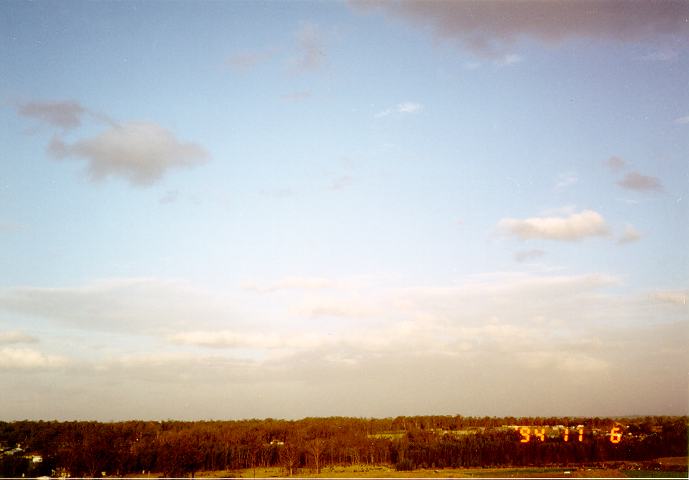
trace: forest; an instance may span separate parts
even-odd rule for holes
[[[326,466],[363,464],[392,466],[400,471],[421,468],[572,465],[608,461],[641,461],[671,456],[687,456],[687,417],[586,418],[420,416],[379,419],[336,417],[294,420],[182,421],[129,421],[108,423],[88,421],[26,421],[0,422],[0,477],[69,476],[94,477],[142,474],[171,477],[192,476],[201,471],[233,471],[263,467],[282,467],[285,476],[296,474],[304,469],[317,473]],[[525,432],[533,432],[528,441]]]

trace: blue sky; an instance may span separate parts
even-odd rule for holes
[[[0,288],[0,377],[2,418],[193,418],[298,417],[324,415],[389,416],[404,414],[563,415],[687,414],[689,223],[686,194],[689,181],[689,9],[684,2],[572,2],[389,2],[5,2],[0,5]]]

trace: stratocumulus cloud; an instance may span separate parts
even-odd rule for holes
[[[34,343],[39,342],[37,338],[20,331],[0,331],[0,345],[5,344],[30,343]]]
[[[643,192],[659,192],[663,190],[662,182],[658,178],[651,176],[643,175],[637,172],[630,172],[621,180],[617,183],[623,188]]]
[[[82,123],[82,117],[89,111],[76,101],[32,101],[17,105],[17,113],[21,116],[34,119],[48,124],[52,126],[61,128],[67,130],[79,127]]]
[[[597,212],[590,210],[585,210],[579,213],[573,213],[566,217],[534,217],[523,219],[504,218],[498,224],[498,228],[504,232],[522,239],[544,239],[566,241],[575,241],[594,236],[605,236],[608,232],[608,227],[603,217]]]
[[[386,14],[432,30],[437,37],[457,41],[475,54],[492,57],[502,57],[518,40],[531,39],[546,44],[554,45],[569,39],[584,38],[611,40],[625,42],[673,35],[687,37],[689,33],[685,20],[689,14],[689,5],[685,2],[649,2],[614,0],[592,1],[546,1],[528,0],[516,2],[508,0],[483,1],[479,0],[449,1],[430,0],[418,1],[352,2],[363,10],[379,8]]]
[[[135,333],[156,331],[162,328],[184,325],[192,321],[197,325],[205,319],[226,320],[233,316],[233,306],[212,292],[194,287],[183,281],[157,278],[116,278],[90,282],[84,285],[52,288],[26,286],[0,289],[0,310],[52,321],[58,324],[98,331],[113,331]]]
[[[302,334],[278,335],[274,333],[258,332],[245,333],[225,330],[219,331],[196,331],[182,332],[171,335],[168,339],[173,343],[218,348],[236,348],[269,349],[292,348],[304,349],[321,347],[329,342],[327,336],[316,334]]]
[[[689,290],[665,290],[656,292],[652,296],[652,298],[658,301],[678,305],[687,306],[687,300],[689,297]]]
[[[583,275],[536,275],[499,272],[467,278],[463,283],[375,290],[340,279],[326,279],[339,290],[358,290],[362,296],[342,299],[350,308],[364,308],[371,304],[380,305],[377,324],[365,323],[352,328],[351,319],[342,319],[343,330],[333,332],[334,324],[299,326],[290,321],[271,329],[260,323],[242,328],[201,326],[197,321],[218,313],[204,310],[200,302],[184,314],[192,317],[195,323],[169,328],[150,338],[167,341],[165,351],[117,349],[85,363],[74,359],[52,358],[33,349],[0,349],[0,369],[4,375],[20,376],[30,372],[49,372],[57,382],[52,394],[59,397],[86,385],[105,397],[124,387],[132,390],[143,381],[155,392],[179,399],[191,389],[200,394],[227,399],[219,409],[204,403],[157,402],[140,395],[122,397],[126,405],[153,418],[211,415],[222,416],[228,405],[245,416],[369,414],[375,406],[377,415],[384,415],[392,404],[381,402],[391,390],[407,392],[405,401],[414,409],[429,405],[429,397],[414,392],[432,392],[431,408],[442,410],[460,401],[465,408],[481,409],[480,399],[438,379],[449,378],[492,396],[509,387],[516,397],[528,400],[531,391],[519,387],[525,375],[536,375],[561,393],[560,403],[572,409],[571,397],[580,387],[595,380],[598,395],[606,392],[604,379],[613,374],[623,388],[637,385],[633,372],[639,365],[654,371],[662,365],[680,365],[686,356],[681,334],[687,327],[675,295],[667,296],[668,321],[679,318],[681,322],[665,330],[603,327],[601,320],[611,311],[645,312],[660,299],[649,296],[630,302],[631,297],[606,294],[605,289],[619,284],[618,278],[602,273]],[[174,304],[164,318],[179,307],[180,290],[167,287],[155,294],[149,281],[111,281],[102,286],[107,290],[121,284],[128,285],[127,298],[137,291],[142,298],[166,296]],[[136,301],[125,313],[141,322],[152,313]],[[81,411],[111,419],[112,407],[100,408],[81,404]],[[272,399],[287,395],[300,409],[276,407]],[[354,390],[364,392],[358,407],[340,393]],[[65,311],[83,311],[83,299],[74,298],[74,308],[58,307]],[[666,391],[662,401],[680,401],[683,395]],[[110,310],[116,305],[98,302],[89,311]],[[5,405],[19,400],[11,391],[2,400]],[[662,381],[665,388],[681,368],[674,367],[673,375]],[[89,288],[83,294],[100,296],[99,289]],[[498,408],[512,408],[513,396],[508,403],[500,403]],[[620,355],[626,351],[643,352],[633,357]],[[44,412],[53,412],[51,403],[42,408]],[[66,374],[56,367],[70,366]],[[308,390],[307,397],[294,393]],[[236,396],[243,391],[248,398]]]
[[[67,363],[66,359],[62,357],[53,355],[46,355],[36,350],[23,347],[0,347],[0,370],[19,370],[23,371],[30,370],[41,370],[55,368],[63,366]]]
[[[115,126],[94,137],[80,140],[71,144],[67,143],[58,137],[54,137],[49,146],[49,152],[58,158],[73,157],[85,159],[87,163],[87,170],[91,179],[100,180],[112,176],[123,178],[133,185],[140,186],[150,185],[161,178],[168,170],[178,168],[188,168],[204,163],[209,156],[205,149],[194,143],[183,143],[176,138],[173,133],[154,123],[142,122],[131,122]]]

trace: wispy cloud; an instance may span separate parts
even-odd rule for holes
[[[527,250],[523,251],[515,252],[514,257],[517,262],[522,262],[542,257],[546,253],[542,250],[538,249],[533,249],[531,250]]]
[[[342,175],[332,180],[329,187],[330,190],[337,191],[343,190],[352,186],[354,182],[354,178],[349,175]]]
[[[321,29],[317,25],[310,23],[304,23],[296,34],[298,53],[293,62],[294,69],[299,72],[309,72],[318,70],[327,64],[327,51],[326,47],[325,36]]]
[[[637,241],[641,238],[641,234],[631,225],[626,225],[622,234],[617,241],[618,244],[626,244],[631,243]]]
[[[33,349],[21,347],[0,347],[0,370],[12,370],[27,371],[51,369],[61,367],[67,364],[67,360],[63,357],[54,355],[48,355]]]
[[[180,194],[179,190],[174,189],[176,190],[170,190],[166,191],[164,195],[159,199],[159,203],[164,204],[170,204],[175,202],[179,199],[180,195]]]
[[[530,39],[545,44],[554,45],[569,39],[584,38],[625,42],[671,35],[688,36],[684,19],[689,15],[689,5],[684,2],[667,2],[660,4],[652,2],[625,2],[617,0],[607,0],[595,2],[560,1],[550,2],[531,0],[516,2],[490,2],[478,0],[466,0],[454,2],[434,1],[368,2],[351,2],[360,9],[380,9],[385,13],[408,21],[423,28],[430,27],[437,37],[456,41],[475,54],[496,58],[503,56],[520,39]]]
[[[307,90],[297,91],[282,95],[282,99],[289,102],[298,102],[303,101],[309,99],[312,95],[311,91]]]
[[[494,61],[495,65],[499,67],[507,67],[516,65],[523,62],[524,58],[520,55],[512,53],[503,55],[499,58]]]
[[[207,290],[196,288],[181,280],[152,278],[117,278],[91,282],[81,286],[53,288],[28,286],[0,289],[0,310],[43,319],[88,330],[105,331],[125,331],[131,334],[156,331],[162,328],[186,325],[190,322],[213,321],[232,319],[234,309],[232,305]]]
[[[59,159],[69,157],[86,159],[88,173],[91,179],[96,181],[111,177],[122,177],[134,186],[148,186],[160,179],[169,169],[193,167],[203,163],[209,158],[207,151],[196,143],[184,143],[179,141],[172,132],[154,123],[138,122],[130,122],[111,128],[94,137],[80,140],[70,144],[55,136],[49,146],[49,152]]]
[[[625,168],[626,164],[625,160],[620,157],[616,156],[612,156],[605,161],[605,165],[610,169],[614,171],[619,171]]]
[[[579,178],[575,173],[571,172],[567,172],[559,175],[555,184],[554,189],[557,191],[561,191],[566,189],[574,185],[578,182]]]
[[[277,199],[283,199],[295,196],[297,193],[293,189],[286,187],[281,188],[265,189],[260,191],[261,195]]]
[[[286,277],[276,282],[271,283],[245,282],[241,285],[244,290],[255,291],[261,293],[270,293],[282,290],[304,289],[309,290],[331,288],[335,286],[332,280],[326,278],[316,277]]]
[[[678,56],[678,52],[674,50],[668,49],[664,49],[666,50],[655,51],[640,57],[640,60],[644,61],[653,62],[667,62],[675,60]]]
[[[277,53],[272,49],[270,50],[248,51],[234,53],[227,58],[226,63],[227,65],[236,71],[243,73],[253,69],[259,65],[268,61]]]
[[[685,124],[689,124],[689,115],[685,116],[683,116],[675,119],[675,123],[684,125]]]
[[[544,239],[566,241],[575,241],[590,237],[607,235],[608,231],[607,225],[603,217],[597,212],[590,210],[585,210],[579,213],[574,213],[566,217],[534,217],[523,219],[504,218],[498,224],[498,228],[506,233],[520,238],[524,240],[537,238]]]
[[[0,234],[5,233],[15,233],[23,228],[24,226],[20,224],[7,222],[0,222]]]
[[[0,331],[0,345],[5,344],[30,343],[37,343],[38,341],[37,337],[32,336],[20,331]]]
[[[623,179],[617,182],[621,187],[630,190],[645,192],[659,192],[663,191],[663,187],[661,181],[656,177],[644,175],[637,172],[628,172]]]
[[[686,306],[689,298],[689,290],[666,290],[662,291],[657,291],[652,294],[652,298],[657,301],[664,302],[676,305]]]
[[[556,369],[569,373],[582,374],[604,371],[610,367],[610,362],[585,353],[577,352],[566,352],[564,355],[557,351],[553,351],[542,349],[542,350],[519,352],[516,357],[516,361],[530,369],[535,369],[552,368],[554,365]]]
[[[284,335],[265,332],[255,332],[251,333],[223,330],[219,331],[191,331],[177,333],[169,336],[168,340],[174,343],[217,348],[242,348],[263,350],[280,349],[304,349],[319,348],[328,343],[332,343],[332,338],[320,334],[306,333],[295,333]]]
[[[395,106],[381,111],[374,115],[377,118],[382,118],[390,115],[394,113],[399,114],[415,114],[421,112],[423,109],[423,105],[419,103],[415,102],[406,102],[400,103]]]

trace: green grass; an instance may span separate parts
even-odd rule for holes
[[[545,477],[566,478],[601,478],[605,477],[654,478],[687,478],[687,473],[679,472],[648,470],[626,470],[591,468],[563,467],[536,467],[476,468],[420,469],[408,471],[397,471],[392,467],[384,465],[352,465],[350,466],[332,466],[324,467],[318,476],[313,469],[304,468],[296,470],[293,476],[299,478],[487,478],[541,478]],[[254,472],[251,468],[235,471],[197,472],[196,478],[213,478],[226,477],[250,479],[254,477]],[[255,472],[256,478],[288,478],[285,469],[278,467],[259,468]],[[154,474],[151,478],[159,476]],[[565,471],[571,472],[565,475]]]
[[[687,478],[687,472],[662,471],[650,470],[628,470],[623,472],[627,477],[634,478]]]
[[[323,468],[319,476],[311,469],[300,469],[294,472],[294,477],[303,478],[487,478],[523,478],[556,477],[560,478],[605,477],[620,477],[624,476],[617,470],[591,469],[587,470],[549,467],[545,468],[532,467],[518,468],[492,468],[420,469],[408,471],[397,471],[393,468],[386,466],[362,465],[355,465],[351,466],[337,466]],[[264,478],[285,477],[286,473],[284,469],[277,467],[271,468],[257,468],[256,477]],[[197,477],[231,476],[241,478],[253,478],[253,470],[242,470],[231,474],[218,475],[199,473]],[[571,470],[571,474],[564,474],[566,470]]]

